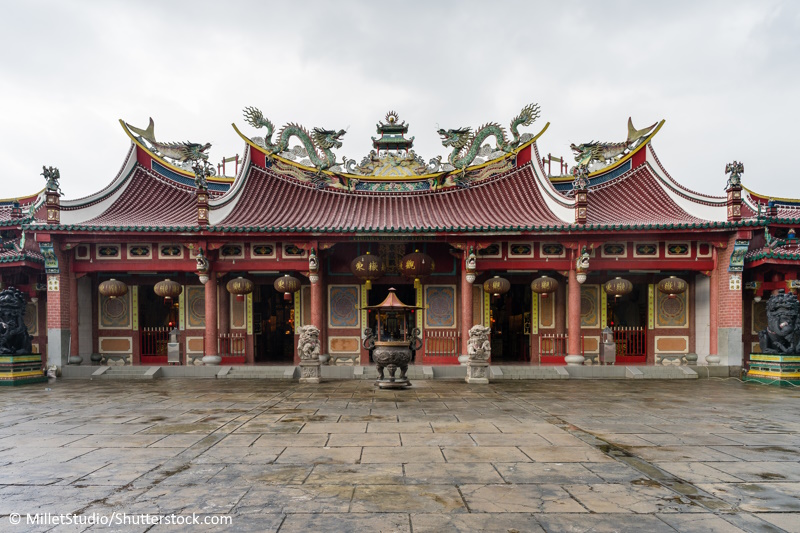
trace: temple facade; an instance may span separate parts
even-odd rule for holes
[[[411,325],[421,330],[422,346],[414,352],[414,364],[456,364],[467,352],[468,331],[474,324],[490,327],[491,364],[598,364],[603,331],[614,335],[617,364],[708,364],[747,365],[749,354],[758,350],[758,331],[766,327],[765,302],[772,292],[796,292],[800,243],[795,235],[800,201],[764,197],[742,186],[743,164],[728,164],[726,196],[716,197],[693,192],[671,177],[657,156],[652,141],[665,122],[637,131],[629,120],[627,138],[619,142],[572,144],[576,164],[541,154],[537,146],[550,124],[538,125],[539,107],[527,105],[506,130],[493,123],[478,129],[438,130],[449,155],[426,162],[414,152],[408,126],[392,111],[378,124],[372,152],[360,161],[334,157],[345,131],[302,128],[289,123],[273,137],[273,124],[255,107],[244,110],[249,135],[234,127],[245,146],[232,178],[207,164],[207,144],[157,142],[152,123],[144,130],[120,121],[131,147],[118,173],[103,190],[82,199],[65,199],[57,169],[45,167],[46,188],[30,196],[0,201],[0,273],[3,287],[16,287],[30,295],[26,317],[35,352],[45,354],[49,365],[82,364],[167,365],[169,334],[177,336],[180,364],[296,364],[299,327],[311,324],[319,329],[323,358],[336,365],[369,365],[372,353],[363,345],[364,329],[376,326],[368,308],[383,301],[391,287],[402,302],[419,308]]]

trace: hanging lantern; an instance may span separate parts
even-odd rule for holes
[[[123,282],[115,279],[111,279],[101,283],[98,288],[99,293],[102,295],[112,299],[123,296],[128,293],[128,286]]]
[[[612,295],[618,298],[631,292],[633,288],[633,285],[630,281],[617,276],[616,278],[605,283],[605,290],[607,294]]]
[[[428,255],[415,250],[414,253],[407,254],[401,258],[400,268],[401,272],[406,278],[413,279],[415,288],[421,288],[421,279],[430,275],[434,268],[434,260]]]
[[[541,294],[543,298],[547,298],[549,294],[556,291],[558,287],[558,282],[554,279],[547,276],[543,276],[538,278],[531,283],[531,290],[537,294]]]
[[[658,284],[658,291],[664,294],[667,294],[669,299],[674,299],[677,294],[681,294],[687,290],[688,286],[687,282],[674,276],[669,276],[671,277],[661,280]]]
[[[254,283],[250,280],[240,276],[229,281],[226,285],[228,292],[235,295],[238,301],[242,301],[246,295],[252,293],[254,289]]]
[[[352,261],[350,267],[353,274],[365,283],[367,291],[372,288],[372,281],[379,279],[385,272],[385,266],[379,257],[367,253],[359,256]]]
[[[292,293],[296,292],[301,289],[301,284],[298,279],[287,274],[279,278],[274,283],[274,288],[279,292],[284,292],[284,300],[288,301],[292,299]]]
[[[182,286],[177,282],[166,279],[165,280],[157,283],[154,287],[155,294],[165,299],[165,304],[167,300],[172,300],[178,297],[182,291]]]
[[[495,276],[491,278],[484,282],[483,287],[484,291],[492,294],[493,296],[498,297],[502,294],[504,294],[509,291],[511,286],[510,282],[506,279],[499,276]]]

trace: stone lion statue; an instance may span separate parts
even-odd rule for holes
[[[320,342],[319,338],[320,330],[312,325],[301,326],[298,347],[298,354],[301,360],[308,360],[319,359],[320,353]]]
[[[468,353],[469,359],[475,361],[486,361],[490,358],[491,352],[491,347],[489,339],[490,328],[482,325],[476,325],[469,329]]]
[[[0,354],[20,355],[32,353],[31,338],[24,321],[25,305],[25,295],[16,288],[10,288],[0,292]]]
[[[790,354],[797,353],[797,345],[800,338],[800,331],[798,331],[798,320],[800,313],[800,303],[795,295],[791,294],[779,294],[771,296],[767,303],[767,329],[759,332],[759,342],[762,353],[769,354]]]

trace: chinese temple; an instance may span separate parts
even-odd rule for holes
[[[232,128],[245,145],[242,157],[224,159],[234,176],[208,162],[208,144],[157,142],[152,119],[146,129],[119,121],[131,147],[117,174],[108,176],[108,185],[86,198],[66,199],[58,169],[44,167],[45,188],[30,196],[0,201],[0,276],[3,287],[17,287],[29,296],[25,318],[35,352],[46,354],[47,364],[167,365],[169,335],[177,335],[179,364],[295,364],[301,326],[318,327],[322,356],[333,365],[370,365],[372,353],[363,343],[365,329],[376,327],[371,310],[391,293],[414,310],[413,321],[423,340],[413,354],[413,364],[456,365],[467,352],[470,329],[477,324],[490,328],[491,364],[598,364],[603,330],[614,334],[617,364],[665,365],[695,363],[747,366],[749,354],[758,351],[758,332],[766,327],[765,303],[770,294],[798,289],[800,200],[769,198],[742,186],[743,164],[727,164],[726,195],[718,197],[692,192],[669,174],[652,145],[665,121],[637,130],[629,119],[626,136],[617,141],[571,144],[575,163],[540,153],[549,123],[540,124],[538,105],[528,105],[505,128],[497,124],[437,130],[447,154],[426,161],[414,151],[408,125],[393,111],[378,123],[372,151],[359,161],[336,156],[346,131],[288,125],[279,130],[256,107],[245,108],[244,123]]]

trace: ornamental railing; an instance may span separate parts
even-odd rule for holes
[[[541,334],[539,340],[540,352],[540,356],[551,357],[562,357],[569,355],[568,350],[568,341],[569,335],[566,333],[555,333],[551,334]],[[584,336],[581,334],[580,341],[580,355],[584,355]]]
[[[616,355],[619,357],[646,357],[647,351],[647,329],[644,327],[614,327],[612,329],[616,346]]]
[[[140,330],[140,355],[147,357],[162,356],[167,357],[167,344],[169,340],[169,334],[170,328],[166,327],[145,327]]]
[[[242,333],[223,333],[218,335],[218,355],[222,357],[244,357],[246,348],[246,336]]]

